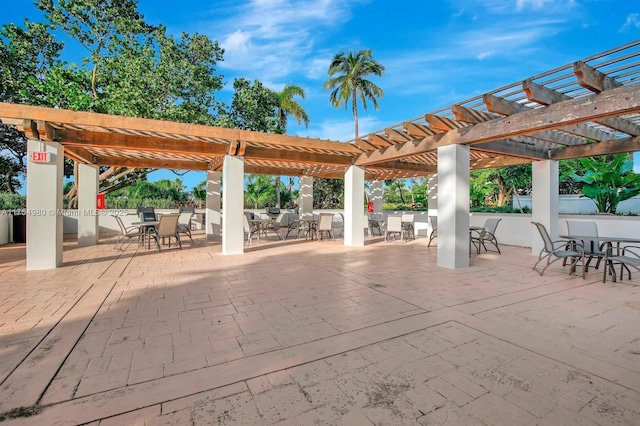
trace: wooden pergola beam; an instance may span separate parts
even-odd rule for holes
[[[383,163],[378,163],[374,165],[370,166],[370,168],[377,169],[388,169],[395,170],[410,171],[428,174],[437,172],[437,167],[432,165],[415,163],[408,162],[402,161],[390,161]]]
[[[581,61],[578,61],[573,64],[574,75],[575,74],[579,85],[595,93],[600,93],[600,92],[622,86],[622,84],[613,78],[603,73]]]
[[[453,105],[452,111],[458,120],[466,123],[473,124],[492,120],[500,117],[495,115],[494,115],[461,106],[462,105]],[[552,143],[564,145],[579,145],[586,142],[582,139],[563,132],[553,131],[549,131],[531,133],[529,137]]]
[[[439,133],[426,126],[420,124],[416,124],[411,122],[406,122],[402,124],[408,134],[414,138],[422,138],[426,136],[430,136]]]
[[[494,96],[486,93],[483,97],[483,101],[489,111],[506,116],[511,116],[511,115],[535,109],[526,105]],[[611,140],[611,134],[584,124],[576,124],[578,125],[563,126],[556,129],[557,130],[581,137],[596,141]]]
[[[547,87],[540,85],[529,80],[523,81],[523,88],[529,100],[545,105],[551,105],[571,99],[570,97]],[[594,122],[601,124],[614,130],[622,132],[632,136],[636,136],[640,135],[640,126],[622,118],[616,117],[606,117],[599,119],[593,119]]]
[[[552,150],[550,158],[553,160],[561,160],[612,154],[627,153],[640,151],[640,137],[631,137],[603,142],[591,143],[578,146],[565,147]]]
[[[64,147],[64,154],[69,158],[75,161],[86,164],[94,164],[95,159],[93,154],[86,149],[82,147],[76,146],[70,146],[68,147]]]
[[[361,150],[350,144],[333,141],[310,138],[303,138],[279,134],[258,132],[201,125],[172,122],[157,120],[68,110],[0,102],[0,119],[26,119],[46,121],[57,123],[106,128],[113,128],[154,133],[160,133],[226,140],[239,140],[284,147],[292,147],[331,150],[348,153],[359,154]]]
[[[452,129],[468,127],[465,123],[455,120],[450,119],[446,117],[439,116],[432,114],[426,114],[425,119],[429,125],[430,128],[437,130],[446,132]]]
[[[541,145],[537,140],[526,137],[515,137],[509,140],[505,140],[493,141],[474,145],[474,149],[477,150],[491,153],[501,155],[518,157],[533,160],[547,159],[548,157],[549,148]]]
[[[426,137],[418,141],[410,141],[387,148],[361,154],[356,161],[355,165],[362,165],[373,164],[419,154],[433,150],[440,146],[455,144],[475,144],[524,135],[538,131],[554,129],[559,127],[632,113],[640,111],[640,85],[632,85],[609,90],[598,94],[565,101],[542,108],[538,108],[518,113],[508,117],[503,117],[462,129],[455,129],[441,135]]]

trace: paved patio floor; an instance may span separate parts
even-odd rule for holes
[[[222,256],[219,242],[206,242],[201,233],[182,250],[164,249],[160,252],[132,247],[121,253],[107,239],[97,246],[79,249],[73,241],[65,242],[64,267],[49,271],[25,271],[24,246],[0,246],[0,418],[8,425],[78,424],[105,425],[264,425],[430,425],[585,425],[640,424],[640,275],[615,283],[603,284],[601,271],[590,269],[587,279],[569,275],[559,262],[541,277],[530,269],[536,259],[527,248],[503,246],[503,253],[473,254],[470,269],[454,271],[436,267],[436,247],[427,248],[426,238],[405,243],[368,239],[365,247],[343,247],[343,242],[291,240],[253,244],[244,255]]]

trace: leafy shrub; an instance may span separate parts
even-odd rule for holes
[[[26,208],[26,196],[18,194],[10,193],[6,192],[4,193],[0,193],[0,210],[8,210]]]
[[[508,204],[504,206],[485,206],[471,207],[470,211],[473,212],[502,213],[521,213],[520,208],[514,208]],[[522,213],[526,214],[531,213],[531,208],[525,205],[522,209]]]

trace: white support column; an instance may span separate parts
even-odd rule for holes
[[[559,182],[559,171],[558,162],[554,160],[532,162],[532,221],[542,223],[546,228],[552,240],[556,240],[558,236],[558,204]],[[543,246],[542,238],[536,228],[532,225],[532,254],[538,256]]]
[[[438,216],[438,174],[434,173],[429,176],[427,180],[428,198],[428,216]],[[428,226],[428,231],[427,235],[430,235],[433,230],[430,220]]]
[[[221,171],[207,171],[206,180],[206,207],[205,214],[206,220],[205,227],[207,240],[221,236],[221,194],[220,188],[221,184]]]
[[[78,229],[78,246],[88,246],[97,245],[99,240],[99,235],[98,216],[96,207],[99,184],[99,167],[94,165],[78,164],[78,175],[76,178],[78,189],[78,215],[77,219]]]
[[[63,183],[64,147],[57,143],[45,143],[40,141],[28,140],[27,149],[29,153],[35,151],[45,151],[49,153],[50,159],[48,163],[35,163],[28,160],[27,167],[27,219],[26,270],[54,269],[63,264],[63,217],[60,213],[63,205]]]
[[[437,252],[437,265],[452,269],[460,269],[469,267],[469,182],[470,150],[468,146],[460,145],[451,145],[438,148],[438,192],[447,195],[438,200],[438,229]]]
[[[244,158],[226,155],[224,159],[223,168],[222,209],[223,220],[222,221],[222,254],[226,255],[235,254],[242,254],[244,251],[243,210],[244,204]]]
[[[373,180],[370,184],[371,197],[370,199],[373,203],[373,211],[376,213],[381,213],[383,210],[383,194],[382,181],[378,180]]]
[[[344,246],[364,246],[364,216],[365,212],[364,207],[364,179],[365,173],[364,168],[355,166],[350,166],[345,173],[344,198],[344,205],[345,209],[344,216],[345,221],[344,226]]]
[[[299,197],[299,201],[298,205],[300,218],[313,218],[313,177],[309,176],[300,176]]]

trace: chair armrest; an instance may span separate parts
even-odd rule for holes
[[[560,240],[552,241],[552,244],[554,248],[554,251],[562,247],[563,246],[571,245],[571,246],[575,247],[576,251],[581,254],[584,255],[584,246],[582,242],[575,240],[562,239]]]

